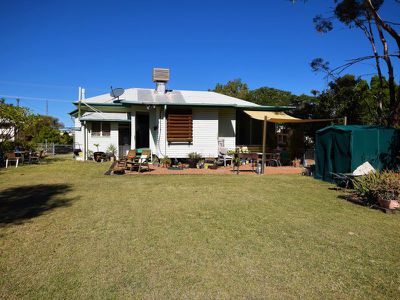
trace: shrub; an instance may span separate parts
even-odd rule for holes
[[[166,156],[162,158],[161,159],[160,161],[163,166],[170,166],[172,162],[170,158],[167,156]]]
[[[193,152],[188,154],[189,159],[194,159],[192,160],[198,159],[198,160],[202,158],[201,154],[196,152]]]
[[[116,151],[117,153],[117,149],[116,146],[114,144],[110,144],[107,149],[107,152],[112,155],[115,156]]]
[[[398,200],[400,195],[400,178],[399,174],[392,171],[384,171],[382,172],[371,173],[360,177],[354,180],[354,193],[363,200],[362,201],[369,205],[377,204],[379,200]]]

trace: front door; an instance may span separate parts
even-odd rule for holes
[[[127,153],[130,149],[131,130],[130,125],[131,124],[124,123],[120,123],[118,127],[119,137],[119,156],[122,157],[127,154]]]
[[[138,112],[136,115],[136,147],[137,149],[142,148],[149,148],[149,113],[142,113]]]

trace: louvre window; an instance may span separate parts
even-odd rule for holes
[[[168,111],[167,118],[167,139],[168,143],[179,142],[183,142],[192,143],[193,139],[192,111],[185,109],[174,109]]]

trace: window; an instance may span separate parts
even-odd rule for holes
[[[92,128],[91,135],[94,136],[101,136],[101,122],[93,122],[92,125],[91,130]]]
[[[108,122],[103,122],[101,123],[102,125],[102,136],[110,136],[110,131],[111,131],[110,127],[110,123]]]
[[[191,143],[193,139],[192,111],[185,109],[176,109],[168,111],[167,122],[167,140],[169,143],[176,142],[186,142]]]
[[[92,122],[91,129],[91,136],[94,137],[99,137],[101,136],[105,137],[109,137],[110,135],[111,128],[110,127],[110,123],[108,122]]]

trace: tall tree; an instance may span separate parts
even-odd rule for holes
[[[314,60],[311,65],[314,70],[321,70],[325,71],[330,75],[335,73],[339,74],[352,65],[370,59],[374,59],[379,80],[380,93],[377,98],[378,118],[378,122],[382,123],[386,123],[392,126],[398,126],[400,117],[400,95],[396,94],[396,89],[394,69],[391,61],[391,57],[400,57],[400,36],[392,26],[390,21],[383,20],[378,13],[385,0],[334,0],[335,7],[332,15],[325,16],[319,15],[313,19],[317,31],[322,32],[326,32],[330,31],[334,28],[333,21],[337,20],[350,28],[356,28],[360,29],[369,41],[373,55],[360,57],[353,59],[341,66],[331,69],[328,64],[319,58]],[[389,96],[389,108],[390,112],[385,121],[382,117],[384,98],[384,79],[380,61],[382,58],[387,67]],[[390,52],[388,43],[385,37],[384,30],[396,41],[398,47],[397,52],[392,53]],[[381,44],[382,54],[379,54],[378,46],[376,43],[375,32],[378,33],[378,38]],[[372,29],[374,24],[377,30]]]
[[[32,116],[30,112],[27,108],[15,106],[11,104],[7,104],[3,101],[0,101],[0,148],[4,148],[2,147],[11,140],[15,139],[19,134],[28,128],[32,125],[33,120]]]
[[[213,91],[226,95],[234,97],[241,99],[245,99],[247,97],[249,90],[247,84],[242,82],[240,78],[239,79],[235,79],[227,82],[226,84],[222,84],[218,83],[215,87]]]

